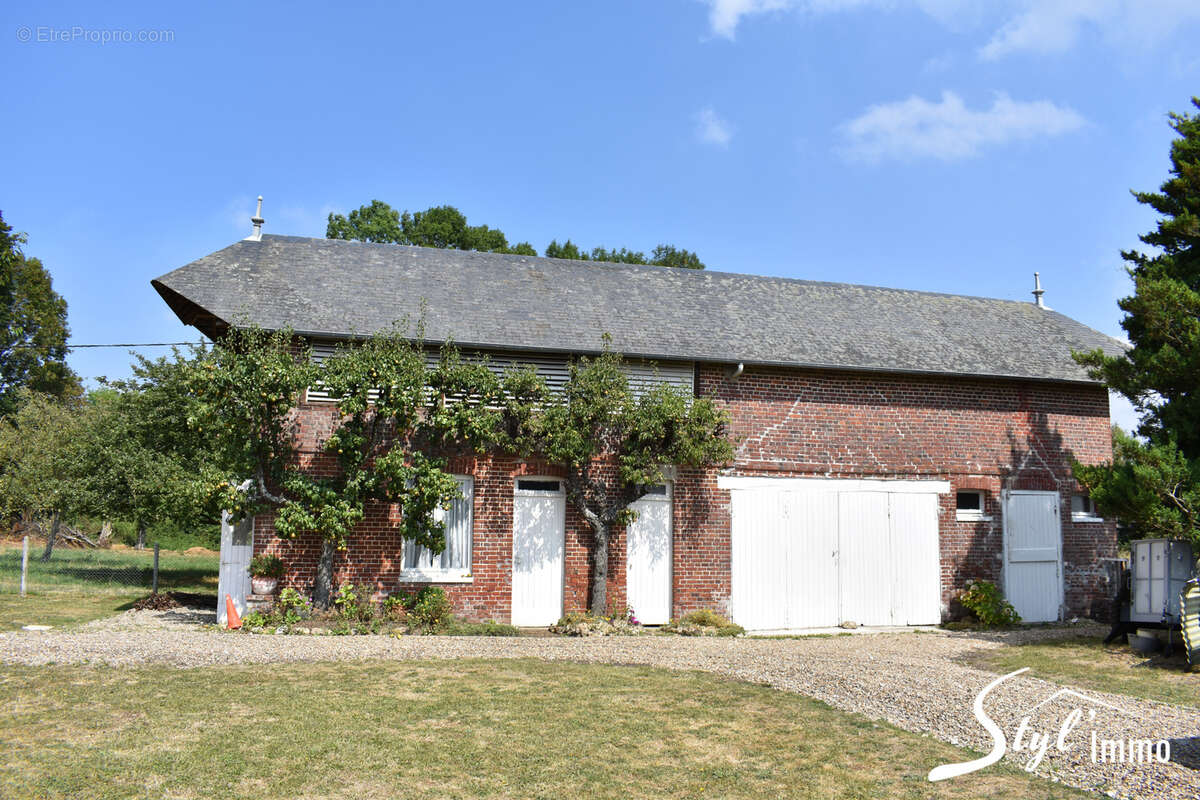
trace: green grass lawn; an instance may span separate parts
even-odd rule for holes
[[[28,575],[28,594],[23,599],[19,595],[21,547],[6,544],[0,547],[0,630],[31,624],[45,624],[61,627],[119,613],[150,592],[153,551],[128,549],[90,550],[57,547],[50,562],[45,564],[40,561],[41,548],[31,548]],[[180,553],[161,551],[159,567],[159,591],[180,591],[216,594],[219,555],[210,551],[199,553]]]
[[[1009,645],[997,650],[981,650],[970,656],[968,660],[975,665],[1001,674],[1028,666],[1037,677],[1078,688],[1117,693],[1176,704],[1200,707],[1200,671],[1189,672],[1177,646],[1177,655],[1168,661],[1160,656],[1149,658],[1135,653],[1121,640],[1105,647],[1099,637],[1075,637],[1029,644]]]
[[[0,784],[19,797],[325,798],[584,797],[770,798],[987,797],[1053,798],[1087,796],[1005,766],[934,785],[925,780],[930,767],[974,757],[962,749],[842,712],[798,695],[700,673],[534,661],[466,661],[462,662],[372,662],[238,666],[196,669],[72,667],[0,668],[0,725],[6,744],[0,751]]]
[[[66,627],[117,614],[130,608],[138,598],[145,596],[146,592],[102,592],[90,594],[72,591],[29,594],[24,597],[14,594],[0,594],[0,632],[15,629],[25,625],[50,625],[57,628]]]
[[[125,548],[91,549],[56,548],[49,562],[43,563],[40,558],[42,547],[31,547],[27,579],[31,591],[79,590],[120,592],[135,589],[150,590],[153,556],[153,549],[138,550]],[[218,566],[218,554],[210,550],[195,554],[160,551],[160,590],[215,591]],[[21,545],[6,544],[0,547],[0,591],[6,592],[19,590],[21,555]]]

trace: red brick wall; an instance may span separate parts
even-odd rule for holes
[[[1102,616],[1108,612],[1100,558],[1115,555],[1115,527],[1111,524],[1070,524],[1071,458],[1091,463],[1111,458],[1107,392],[1102,387],[1013,381],[750,368],[734,382],[720,366],[697,369],[697,392],[713,397],[730,412],[737,456],[731,472],[750,475],[948,479],[953,488],[983,489],[989,521],[956,522],[954,492],[941,496],[942,599],[948,604],[969,577],[1001,581],[1001,538],[1000,491],[1004,488],[1042,488],[1061,493],[1067,606],[1073,614]],[[475,477],[472,583],[443,585],[459,613],[474,618],[509,619],[514,482],[517,475],[562,475],[554,465],[487,456],[454,459],[452,470]],[[729,492],[717,489],[718,470],[681,470],[674,487],[674,613],[702,608],[727,609],[730,590]],[[387,509],[373,509],[338,561],[336,579],[372,584],[381,596],[406,587],[399,583],[401,543],[389,529]],[[590,529],[568,502],[564,607],[572,611],[588,604]],[[270,514],[256,520],[255,551],[278,552],[291,567],[285,583],[310,588],[320,544],[312,537],[289,543],[274,536]],[[329,405],[303,405],[297,410],[298,438],[303,462],[313,470],[331,469],[332,461],[314,450],[333,425],[334,411]],[[625,541],[618,529],[611,542],[609,597],[612,606],[624,604]]]
[[[970,577],[1002,582],[1002,520],[999,495],[1003,488],[1059,491],[1067,604],[1073,614],[1105,617],[1109,612],[1100,558],[1115,556],[1116,535],[1114,523],[1070,523],[1070,496],[1076,489],[1070,466],[1072,459],[1090,463],[1111,459],[1111,437],[1107,391],[1101,387],[1037,382],[750,368],[735,382],[721,368],[707,367],[698,370],[697,391],[717,398],[730,412],[738,456],[733,472],[749,475],[801,474],[834,477],[948,479],[952,492],[939,498],[943,601],[948,604]],[[957,489],[983,489],[988,522],[957,522],[954,515]],[[708,522],[707,540],[728,553],[728,508]],[[726,585],[716,590],[728,598],[728,568],[724,569]]]

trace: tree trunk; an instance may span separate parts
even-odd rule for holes
[[[137,534],[136,549],[144,549],[146,544],[146,528],[145,524],[139,522],[137,528]]]
[[[43,563],[50,561],[58,535],[60,526],[60,516],[57,511],[52,513],[50,524],[50,530],[47,539],[46,546],[41,557]]]
[[[607,603],[607,587],[609,556],[609,526],[596,516],[591,514],[590,524],[593,530],[593,545],[592,550],[593,564],[591,613],[597,616],[604,616],[608,614]]]
[[[111,545],[111,541],[113,534],[113,527],[111,521],[104,521],[99,535],[97,544],[101,548],[109,548]]]
[[[321,553],[317,567],[313,591],[313,605],[317,608],[324,610],[329,608],[332,600],[333,586],[333,564],[336,551],[336,546],[333,541],[326,539],[322,541]]]

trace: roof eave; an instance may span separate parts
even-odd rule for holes
[[[150,283],[177,316],[183,324],[194,326],[210,339],[214,341],[224,334],[230,327],[229,323],[166,285],[157,279],[153,279]]]
[[[1098,386],[1100,382],[1085,378],[1077,379],[995,373],[969,372],[957,372],[811,362],[793,362],[747,359],[732,360],[647,352],[623,351],[621,356],[652,361],[666,361],[729,365],[743,363],[747,366],[774,369],[827,370],[840,372],[999,380],[1068,384],[1086,386]],[[603,350],[535,347],[453,340],[453,344],[464,349],[525,353],[550,353],[558,355],[599,355]],[[332,341],[352,341],[366,338],[360,335],[322,331],[292,330],[295,335],[308,339]],[[425,339],[426,344],[445,345],[449,340]]]

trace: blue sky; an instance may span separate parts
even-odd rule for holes
[[[444,202],[541,250],[551,238],[647,250],[664,241],[697,251],[712,269],[1028,300],[1034,269],[1042,272],[1048,305],[1105,332],[1119,336],[1117,299],[1130,291],[1119,255],[1155,218],[1127,190],[1156,188],[1167,175],[1168,110],[1184,110],[1200,88],[1200,5],[1193,0],[989,2],[958,0],[668,0],[500,3],[472,2],[359,4],[273,3],[122,4],[8,3],[0,10],[0,72],[8,77],[10,120],[0,135],[6,159],[0,205],[8,222],[30,236],[26,251],[43,259],[68,302],[74,343],[194,340],[149,287],[149,279],[248,235],[254,195],[265,195],[266,232],[321,236],[329,211],[343,212],[376,198],[413,211]],[[129,358],[123,350],[79,350],[70,361],[86,377],[125,375]]]

